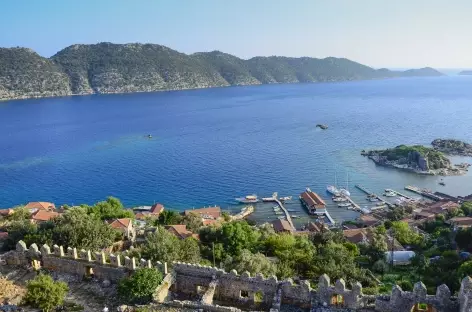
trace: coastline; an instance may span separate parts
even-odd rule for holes
[[[427,78],[438,77],[436,76],[415,76],[411,77],[394,77],[372,78],[350,79],[340,80],[324,81],[302,82],[287,82],[279,83],[281,82],[261,83],[254,83],[220,86],[217,85],[213,86],[207,86],[183,88],[176,88],[162,89],[150,90],[128,91],[104,92],[88,92],[78,93],[62,94],[54,95],[56,94],[34,95],[28,96],[28,95],[6,98],[0,98],[0,103],[11,101],[27,100],[32,99],[55,98],[61,98],[77,96],[98,95],[108,95],[131,94],[147,93],[168,92],[172,92],[194,90],[225,88],[244,86],[280,85],[307,84],[326,84],[346,82],[368,81],[386,80],[412,78]]]

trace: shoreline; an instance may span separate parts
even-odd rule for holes
[[[9,98],[0,98],[0,104],[11,101],[16,101],[36,99],[58,98],[62,98],[78,96],[97,95],[108,95],[131,94],[149,93],[172,92],[195,90],[214,89],[236,87],[252,86],[275,85],[283,85],[306,84],[326,84],[347,82],[368,81],[390,80],[395,79],[424,78],[443,77],[441,76],[414,76],[412,77],[386,77],[382,78],[350,79],[342,80],[324,81],[302,82],[289,82],[279,83],[279,82],[252,84],[244,84],[221,86],[210,86],[187,88],[161,89],[146,91],[147,90],[135,91],[100,92],[95,92],[73,93],[65,95],[49,95],[27,96],[21,96]]]

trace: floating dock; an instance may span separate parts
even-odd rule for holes
[[[420,195],[427,198],[431,199],[435,201],[440,201],[444,199],[444,198],[433,193],[427,190],[421,189],[417,187],[413,186],[405,186],[404,188],[409,191]]]
[[[366,188],[360,185],[355,185],[356,189],[357,188],[368,195],[378,199],[381,202],[385,205],[389,207],[394,207],[395,205],[391,203],[388,202],[376,194],[372,192]]]

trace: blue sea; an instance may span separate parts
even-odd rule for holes
[[[414,185],[457,195],[472,194],[472,175],[444,178],[446,186],[437,185],[440,177],[422,176],[380,167],[360,155],[360,150],[395,146],[401,144],[429,144],[434,138],[454,138],[472,142],[472,76],[446,76],[432,78],[411,78],[333,83],[248,86],[167,92],[81,96],[10,101],[0,103],[0,207],[5,208],[31,201],[50,201],[57,204],[91,204],[111,196],[119,197],[126,206],[147,205],[159,202],[169,208],[180,209],[217,205],[231,211],[238,211],[242,207],[235,204],[234,198],[250,194],[269,196],[276,191],[281,196],[293,196],[294,200],[287,205],[287,209],[297,209],[303,223],[309,218],[298,203],[298,195],[308,186],[328,201],[330,214],[337,220],[355,218],[357,213],[334,206],[325,191],[328,184],[333,184],[337,172],[337,185],[349,188],[355,201],[362,206],[368,206],[365,196],[353,186],[358,183],[380,194],[386,187],[402,191],[405,185]],[[258,204],[253,218],[270,221],[275,218],[270,204]],[[330,127],[323,131],[314,126],[320,122]],[[453,162],[472,161],[466,158],[454,157]]]

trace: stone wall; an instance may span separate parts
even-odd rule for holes
[[[1,256],[7,265],[34,266],[38,265],[52,271],[76,274],[80,276],[90,276],[114,282],[130,274],[139,267],[155,267],[166,274],[162,284],[155,290],[154,302],[174,306],[195,308],[207,311],[241,311],[237,308],[264,310],[278,312],[285,304],[306,308],[328,307],[345,308],[353,310],[392,312],[410,311],[415,304],[428,304],[438,312],[472,312],[472,279],[468,277],[464,278],[457,298],[452,296],[446,284],[439,286],[435,295],[428,295],[424,283],[416,283],[412,292],[403,291],[399,286],[394,286],[390,295],[372,296],[363,295],[361,283],[353,283],[349,289],[341,278],[332,285],[328,276],[322,275],[319,279],[316,290],[311,288],[308,281],[279,280],[274,276],[266,278],[260,274],[253,277],[246,271],[240,275],[235,271],[227,272],[218,268],[178,262],[173,263],[173,270],[168,274],[166,263],[152,263],[148,260],[119,256],[86,250],[78,250],[69,247],[65,251],[62,246],[53,246],[43,245],[40,249],[33,243],[28,249],[23,241],[19,241],[15,249]],[[174,300],[174,295],[183,296],[188,300]]]
[[[95,252],[93,253],[89,250],[81,250],[78,252],[76,248],[69,247],[64,253],[64,247],[55,245],[51,248],[47,245],[42,245],[40,251],[36,244],[32,244],[28,249],[23,241],[19,241],[16,246],[16,249],[1,256],[8,265],[18,265],[28,267],[32,265],[34,261],[39,262],[40,267],[53,271],[91,277],[116,282],[128,275],[140,267],[155,267],[165,274],[167,273],[167,264],[157,263],[153,265],[150,261],[142,259],[138,261],[134,258],[124,257],[123,263],[121,257],[113,254],[106,255],[104,252]]]

